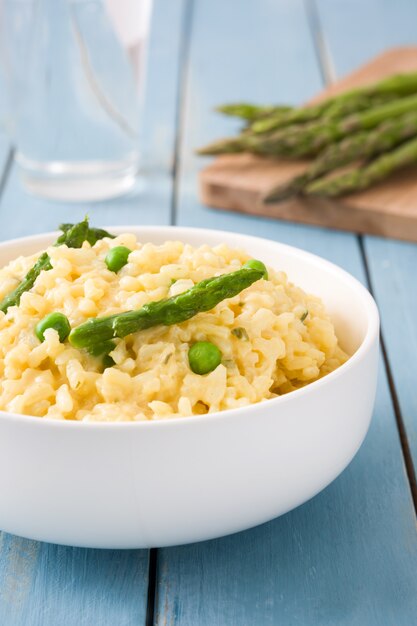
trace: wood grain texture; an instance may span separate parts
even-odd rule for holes
[[[417,290],[415,278],[415,268],[417,264],[417,246],[413,244],[368,237],[364,240],[375,296],[381,313],[382,329],[408,442],[415,467],[417,467],[417,413],[416,378],[413,365],[417,348]],[[336,4],[330,0],[319,0],[320,17],[336,71],[347,72],[366,55],[378,53],[386,45],[395,46],[416,43],[417,35],[413,26],[417,18],[417,4],[411,0],[400,0],[396,3],[371,1],[360,4],[363,20],[357,21],[358,0],[341,0]],[[361,38],[361,47],[346,45],[354,35]]]
[[[5,625],[34,626],[84,626],[107,625],[134,626],[145,623],[148,556],[147,551],[114,551],[88,550],[45,544],[3,534],[1,539],[0,580],[0,623]]]
[[[0,533],[0,626],[125,626],[145,624],[147,608],[148,576],[148,551],[106,551],[78,549],[36,542]],[[150,46],[148,93],[142,149],[151,171],[145,171],[137,190],[129,196],[106,202],[78,205],[47,201],[27,195],[22,188],[14,166],[0,199],[0,240],[55,229],[59,223],[80,219],[88,212],[92,223],[103,225],[118,224],[166,224],[170,222],[172,190],[171,168],[174,154],[178,74],[185,1],[172,3],[167,0],[155,0],[153,25]],[[0,162],[4,165],[8,147],[5,141],[0,146]]]
[[[283,184],[306,169],[307,161],[296,162],[258,157],[251,155],[229,155],[218,158],[200,173],[200,193],[202,202],[212,207],[272,217],[281,219],[330,227],[362,233],[369,233],[417,241],[417,184],[416,167],[411,167],[362,192],[349,195],[340,200],[310,199],[299,199],[266,205],[262,201],[262,196],[275,185]],[[391,74],[417,70],[417,47],[405,47],[388,50],[324,91],[314,101],[335,95],[349,89],[371,83]]]
[[[417,555],[414,515],[385,374],[381,368],[376,410],[370,432],[358,456],[340,478],[324,492],[302,507],[274,521],[247,532],[214,541],[158,551],[157,624],[161,626],[250,626],[284,624],[288,626],[393,626],[410,626],[417,609],[416,581]],[[195,175],[202,161],[192,154],[192,149],[219,136],[233,133],[235,122],[215,115],[211,110],[218,102],[245,99],[299,102],[310,99],[320,88],[320,76],[307,26],[302,2],[229,2],[198,0],[195,7],[183,122],[176,219],[180,224],[216,228],[268,237],[310,250],[338,263],[364,281],[364,272],[356,238],[349,234],[270,220],[258,217],[209,210],[199,203]]]

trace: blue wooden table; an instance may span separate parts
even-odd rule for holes
[[[313,251],[346,268],[373,291],[381,312],[383,343],[376,407],[372,425],[362,449],[347,470],[326,490],[299,509],[255,529],[218,540],[182,547],[145,551],[100,551],[53,546],[0,533],[0,626],[125,626],[129,625],[222,626],[339,626],[412,626],[417,623],[417,540],[415,518],[417,489],[414,466],[417,461],[417,403],[416,382],[417,322],[416,245],[211,211],[198,203],[196,175],[203,162],[193,155],[193,148],[235,130],[235,123],[211,112],[217,103],[245,99],[266,102],[302,103],[328,83],[389,46],[417,43],[417,4],[412,0],[188,0],[155,0],[151,45],[144,153],[144,189],[141,194],[85,207],[57,204],[29,197],[21,188],[6,138],[0,142],[0,232],[3,239],[54,229],[59,222],[84,216],[86,208],[95,224],[176,224],[218,228],[269,237]]]

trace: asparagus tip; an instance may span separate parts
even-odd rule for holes
[[[226,140],[221,140],[211,143],[196,150],[196,153],[201,156],[214,156],[224,154],[231,154],[243,151],[242,150],[242,145],[240,139],[224,139]]]

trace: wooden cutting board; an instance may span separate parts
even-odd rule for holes
[[[387,236],[417,242],[417,166],[392,176],[384,182],[365,191],[349,195],[337,200],[313,199],[298,199],[264,206],[260,198],[274,185],[285,182],[305,169],[307,161],[289,161],[259,157],[247,154],[220,156],[211,164],[200,172],[199,180],[201,201],[210,207],[345,230]],[[315,102],[352,88],[368,84],[392,74],[417,70],[417,46],[389,50],[319,94]]]

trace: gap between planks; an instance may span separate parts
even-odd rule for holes
[[[194,0],[186,0],[184,7],[184,13],[182,21],[182,41],[179,53],[179,68],[177,84],[177,98],[176,103],[174,151],[171,176],[172,178],[172,188],[170,210],[170,225],[176,225],[179,193],[179,174],[181,163],[181,148],[183,137],[185,121],[185,91],[188,77],[189,63],[194,6]],[[148,585],[146,620],[145,626],[155,626],[157,617],[156,612],[157,603],[158,548],[151,548],[149,554]]]
[[[194,10],[194,0],[185,0],[184,13],[182,25],[182,39],[181,48],[179,54],[179,67],[177,89],[177,97],[175,123],[176,124],[174,146],[174,155],[172,169],[172,192],[170,218],[171,225],[176,225],[179,193],[179,174],[181,162],[181,148],[183,137],[185,122],[185,105],[186,99],[185,94],[188,77],[192,27]]]
[[[392,403],[407,477],[409,484],[415,512],[417,516],[417,479],[403,418],[385,343],[382,327],[380,333],[381,350]],[[323,31],[319,11],[315,0],[304,0],[306,15],[324,86],[329,86],[336,81],[337,77],[332,56]],[[375,297],[363,236],[356,235],[366,279],[366,285],[373,297]]]
[[[308,24],[313,41],[313,45],[319,66],[321,76],[324,86],[330,86],[337,81],[336,71],[326,38],[325,38],[321,23],[320,15],[317,7],[316,0],[304,0],[304,5]]]
[[[416,515],[417,515],[417,480],[411,452],[408,441],[405,427],[390,364],[383,335],[381,330],[380,334],[381,350],[393,407],[401,446],[404,459],[405,468],[410,487],[413,502]],[[366,252],[362,235],[358,235],[358,239],[360,251],[363,264],[368,288],[371,294],[375,297]]]
[[[5,160],[4,165],[3,171],[0,177],[0,201],[6,187],[11,171],[13,165],[14,157],[14,147],[10,147],[7,152],[7,155]]]
[[[155,622],[156,595],[157,585],[156,586],[157,578],[157,573],[158,552],[156,548],[151,548],[149,552],[148,586],[146,619],[145,626],[154,626]]]

